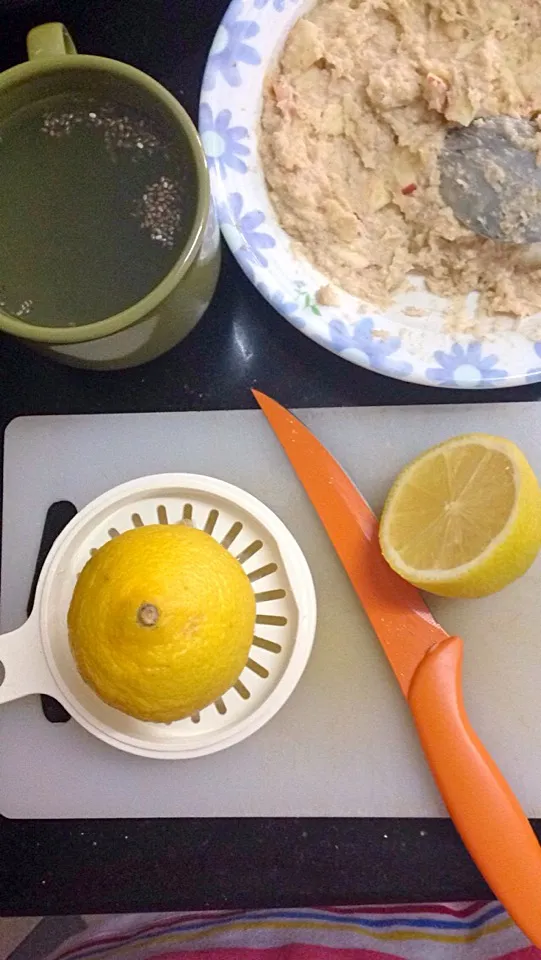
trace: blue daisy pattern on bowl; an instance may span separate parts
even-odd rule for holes
[[[244,244],[236,249],[235,254],[237,261],[248,278],[254,285],[258,286],[258,277],[256,273],[256,268],[260,266],[251,249],[245,244]],[[224,236],[228,237],[224,232]]]
[[[254,5],[256,9],[262,9],[271,3],[277,12],[283,12],[285,9],[287,0],[255,0]],[[290,3],[296,3],[298,0],[290,0]]]
[[[243,9],[243,0],[233,0],[228,9],[219,27],[208,58],[203,87],[206,92],[215,88],[217,79],[220,74],[230,87],[239,87],[243,81],[238,65],[258,66],[261,62],[261,57],[257,50],[248,41],[259,35],[260,27],[255,21],[239,19]]]
[[[240,158],[249,156],[250,152],[249,147],[241,142],[249,136],[247,128],[240,126],[231,126],[232,114],[230,110],[226,109],[222,110],[214,117],[210,106],[206,103],[201,103],[199,117],[199,128],[204,149],[210,169],[218,168],[222,177],[226,176],[228,168],[242,174],[247,172],[247,164]]]
[[[306,320],[298,314],[299,304],[291,300],[281,291],[275,291],[271,292],[267,286],[263,283],[256,283],[261,294],[271,303],[273,307],[293,325],[298,329],[302,330],[306,325]]]
[[[526,377],[526,383],[535,383],[541,381],[541,367],[538,367],[528,370]],[[541,342],[537,342],[534,346],[534,350],[536,354],[537,358],[541,358]]]
[[[506,370],[498,368],[499,358],[496,354],[489,354],[483,355],[483,345],[477,341],[472,341],[465,347],[458,343],[454,343],[448,353],[438,349],[434,354],[434,359],[439,366],[427,369],[426,374],[428,379],[442,386],[449,387],[472,388],[481,388],[497,385],[497,381],[505,381],[508,375]]]
[[[375,331],[374,320],[367,316],[362,318],[356,323],[350,326],[341,320],[334,318],[329,322],[329,335],[332,348],[338,353],[353,349],[361,352],[364,356],[366,365],[375,370],[393,375],[406,377],[410,375],[413,369],[411,364],[400,360],[393,356],[401,348],[401,338],[394,336],[379,336]]]
[[[228,196],[228,204],[220,204],[218,210],[219,218],[222,228],[226,230],[228,226],[236,228],[242,236],[243,244],[238,245],[237,249],[245,245],[253,253],[253,259],[263,267],[268,267],[268,262],[262,251],[271,249],[276,246],[276,240],[269,234],[258,229],[265,223],[265,214],[260,210],[256,209],[243,213],[244,200],[240,193],[233,193]]]

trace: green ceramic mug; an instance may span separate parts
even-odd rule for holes
[[[198,134],[188,115],[173,96],[151,77],[126,64],[97,56],[79,55],[65,27],[59,23],[48,23],[32,29],[27,38],[29,61],[0,74],[0,118],[4,120],[29,104],[56,94],[77,93],[88,83],[89,70],[112,97],[120,90],[124,99],[128,98],[130,106],[148,108],[154,104],[182,139],[184,150],[187,145],[194,162],[196,199],[195,213],[188,238],[173,266],[157,286],[141,300],[116,315],[78,326],[39,326],[0,310],[0,330],[25,341],[34,348],[70,365],[102,369],[122,368],[147,362],[165,352],[182,340],[200,319],[210,302],[217,282],[220,265],[220,247],[219,232],[211,203],[208,170]]]

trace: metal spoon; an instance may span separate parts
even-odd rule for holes
[[[538,125],[530,120],[499,116],[475,120],[469,127],[452,127],[448,130],[440,156],[440,192],[447,205],[451,207],[457,219],[476,234],[505,242],[528,244],[541,241],[541,166],[537,166],[537,153],[541,145],[535,138],[540,132]]]

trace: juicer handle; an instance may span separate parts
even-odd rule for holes
[[[470,724],[463,703],[461,682],[463,643],[458,637],[448,637],[431,648],[418,665],[409,690],[408,699],[422,746],[438,787],[452,819],[465,845],[493,892],[517,924],[537,948],[541,947],[541,847],[531,826],[517,799]]]
[[[33,614],[24,625],[12,632],[0,636],[0,705],[30,694],[48,694],[59,700],[59,691],[49,668],[40,640],[38,616]]]

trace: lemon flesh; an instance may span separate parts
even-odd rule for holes
[[[255,597],[250,583],[239,562],[224,547],[204,532],[185,525],[148,525],[123,533],[106,544],[88,561],[77,581],[68,615],[69,641],[80,674],[104,702],[139,720],[168,723],[188,717],[222,696],[235,682],[247,662],[255,621]]]
[[[405,468],[394,483],[385,504],[380,525],[380,544],[385,559],[398,574],[420,588],[444,596],[480,597],[496,592],[525,573],[535,558],[541,545],[541,493],[536,476],[519,448],[509,440],[484,434],[469,434],[449,440],[427,451]]]

